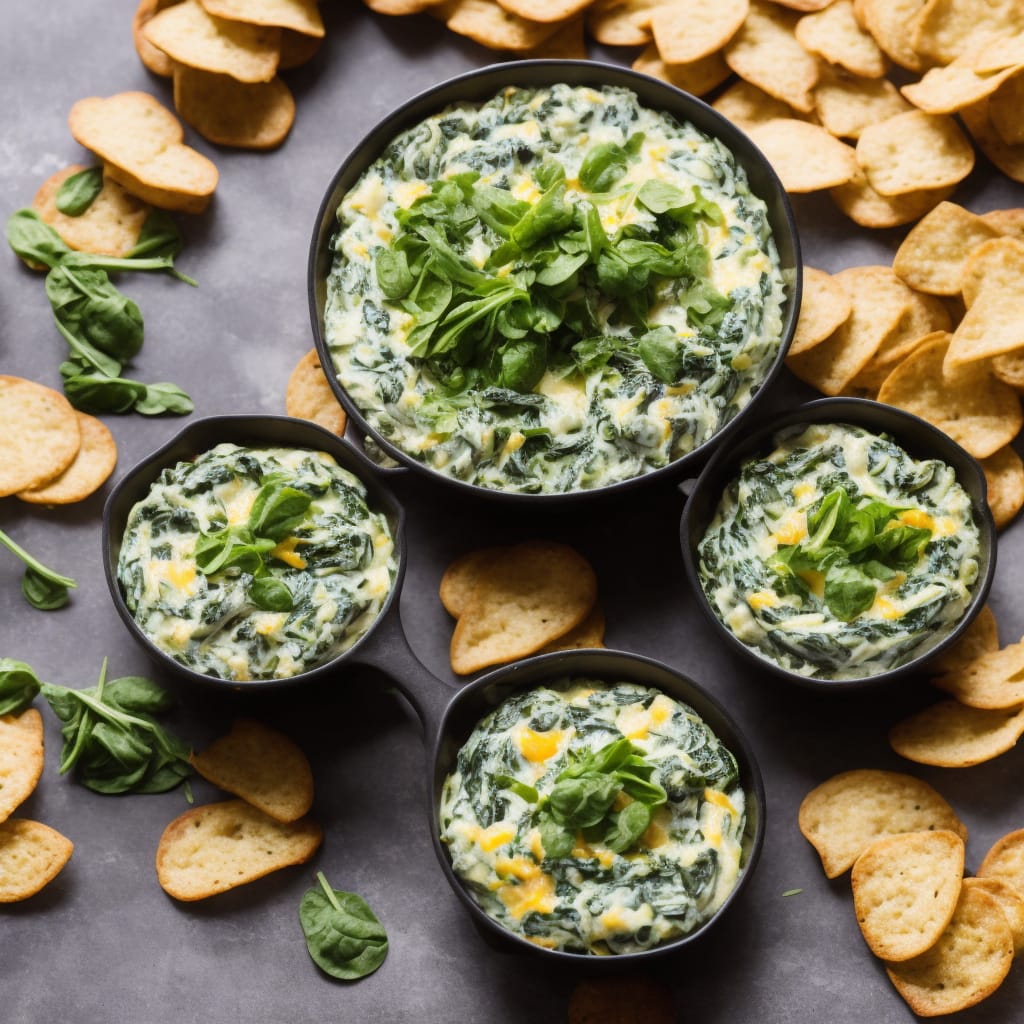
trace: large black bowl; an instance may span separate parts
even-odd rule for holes
[[[760,670],[808,688],[833,691],[845,691],[884,686],[920,670],[927,661],[956,642],[984,605],[993,579],[997,550],[995,526],[988,506],[985,477],[977,461],[947,435],[916,416],[896,408],[868,400],[851,398],[831,398],[814,401],[753,427],[736,443],[720,448],[709,461],[690,494],[681,522],[681,543],[686,575],[692,592],[722,643]],[[849,423],[890,437],[916,459],[938,459],[953,467],[958,481],[970,497],[973,515],[980,532],[979,574],[963,617],[939,630],[923,642],[908,662],[878,674],[842,680],[809,677],[787,669],[738,639],[717,616],[700,583],[698,547],[712,519],[724,490],[738,476],[743,461],[771,450],[773,435],[782,428],[819,423]]]
[[[310,314],[317,350],[335,395],[360,433],[373,439],[379,448],[398,462],[465,494],[538,504],[574,501],[626,491],[659,479],[678,479],[705,459],[714,446],[739,428],[781,369],[798,317],[802,283],[799,243],[792,211],[784,188],[765,157],[740,129],[699,99],[659,80],[622,67],[589,61],[529,60],[490,66],[452,78],[412,98],[379,123],[353,150],[329,183],[317,216],[308,259],[308,290]],[[745,171],[752,191],[767,204],[768,215],[788,291],[780,350],[751,402],[703,444],[663,468],[604,487],[558,494],[520,494],[471,484],[439,473],[401,450],[372,428],[330,369],[331,359],[324,331],[327,282],[333,258],[332,240],[337,230],[337,210],[344,196],[397,135],[452,103],[460,101],[484,102],[506,86],[536,87],[556,84],[614,86],[632,89],[646,106],[671,114],[726,144]]]

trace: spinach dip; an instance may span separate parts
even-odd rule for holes
[[[340,203],[325,310],[325,333],[337,378],[372,428],[402,452],[443,474],[483,487],[521,493],[561,493],[605,486],[661,468],[702,444],[746,406],[764,379],[780,348],[785,291],[764,202],[750,192],[744,171],[724,144],[672,116],[643,107],[628,89],[557,86],[537,89],[507,88],[484,104],[455,104],[395,138]]]
[[[839,680],[870,676],[898,667],[914,657],[921,644],[948,631],[963,616],[979,572],[979,534],[968,493],[958,484],[953,468],[938,460],[917,461],[889,438],[852,425],[828,424],[779,431],[770,454],[748,460],[726,491],[698,548],[700,581],[712,607],[731,632],[759,654],[800,675]]]
[[[309,670],[351,646],[371,626],[391,588],[396,570],[392,538],[386,517],[368,508],[364,485],[325,452],[282,447],[248,448],[225,442],[189,461],[166,468],[129,516],[116,571],[127,606],[144,633],[164,652],[196,672],[236,681],[287,678]]]
[[[595,955],[638,952],[689,933],[713,916],[736,886],[745,864],[745,799],[735,758],[692,709],[657,690],[627,682],[610,684],[582,678],[566,679],[509,698],[480,722],[458,755],[455,769],[445,782],[440,805],[441,838],[449,850],[454,871],[483,910],[503,927],[544,948]]]

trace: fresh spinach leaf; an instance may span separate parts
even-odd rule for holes
[[[26,567],[22,580],[22,592],[27,601],[34,607],[40,610],[53,610],[63,607],[69,600],[68,590],[77,586],[74,579],[60,574],[45,566],[17,544],[4,531],[0,530],[0,543],[25,563]]]
[[[27,264],[31,267],[43,266],[53,268],[72,251],[63,241],[58,233],[41,219],[35,210],[25,208],[16,211],[9,217],[6,226],[6,238],[13,251]]]
[[[269,538],[277,542],[282,540],[304,521],[312,500],[310,495],[287,484],[282,478],[271,477],[260,489],[254,501],[247,524],[253,535],[263,538]]]
[[[613,852],[624,853],[638,841],[650,825],[653,813],[647,804],[635,800],[624,807],[615,817],[603,840],[604,844]]]
[[[0,715],[18,714],[30,705],[40,690],[41,683],[33,668],[26,663],[9,658],[0,658]]]
[[[333,977],[349,981],[356,980],[371,974],[381,966],[388,952],[388,942],[385,930],[366,902],[356,894],[331,888],[322,871],[316,875],[319,887],[307,890],[300,903],[299,918],[310,957],[326,973]]]
[[[71,217],[77,217],[86,212],[103,188],[103,168],[96,165],[71,175],[63,181],[57,192],[55,203],[57,208],[61,213]]]
[[[288,612],[294,609],[294,597],[287,585],[283,581],[271,576],[263,576],[254,580],[248,589],[248,598],[258,609],[274,612]]]
[[[194,403],[190,396],[175,384],[166,382],[144,385],[144,393],[135,400],[133,407],[136,412],[145,415],[160,415],[166,413],[177,415],[184,415],[193,411]]]

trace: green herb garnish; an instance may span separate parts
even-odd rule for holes
[[[611,742],[595,752],[569,752],[569,763],[558,776],[550,793],[540,800],[536,790],[507,775],[496,775],[493,782],[500,787],[510,789],[529,803],[537,803],[533,821],[539,829],[546,857],[555,859],[569,855],[575,844],[575,833],[582,830],[589,841],[599,841],[614,852],[623,853],[635,846],[651,823],[653,807],[666,803],[667,795],[663,787],[650,779],[655,768],[627,738]],[[617,812],[612,809],[621,792],[633,799]]]
[[[30,705],[40,690],[41,682],[32,667],[23,662],[3,657],[0,661],[0,715],[18,714]]]
[[[12,213],[6,224],[7,239],[14,252],[29,265],[48,267],[45,287],[57,329],[67,343],[71,354],[60,368],[66,396],[74,407],[88,413],[121,413],[134,410],[145,415],[189,413],[194,407],[191,398],[177,385],[162,383],[147,385],[121,376],[124,368],[141,349],[144,333],[143,319],[137,305],[114,286],[108,274],[127,271],[164,271],[191,285],[196,283],[175,269],[174,260],[183,243],[173,220],[163,210],[149,214],[130,256],[119,258],[74,251],[30,208]],[[70,208],[84,210],[95,178],[83,178],[87,171],[66,180]]]
[[[331,888],[322,872],[317,872],[319,887],[307,890],[300,903],[299,916],[309,954],[316,964],[330,976],[344,980],[356,980],[372,973],[380,967],[388,953],[388,942],[385,930],[365,901],[355,894]]]
[[[68,590],[78,585],[74,579],[60,574],[44,565],[13,541],[4,531],[0,530],[0,544],[6,547],[27,565],[22,580],[22,592],[28,602],[34,607],[40,610],[53,610],[63,607],[69,599]]]
[[[40,691],[61,722],[64,741],[60,769],[62,774],[74,769],[77,780],[95,792],[105,794],[165,792],[179,785],[190,775],[189,746],[162,728],[153,716],[168,709],[174,701],[159,685],[142,677],[127,677],[106,681],[107,662],[105,658],[95,688],[76,690],[42,682]]]
[[[912,568],[932,536],[930,528],[910,526],[898,520],[901,515],[911,510],[892,506],[880,501],[864,499],[855,504],[843,487],[837,487],[807,509],[807,536],[798,544],[781,546],[768,563],[778,575],[792,576],[812,569],[824,575],[824,602],[831,612],[841,621],[850,621],[874,603],[880,584],[894,578],[898,572]]]
[[[63,181],[57,192],[55,202],[57,209],[66,216],[77,217],[86,212],[103,188],[103,167],[95,166],[71,175]]]

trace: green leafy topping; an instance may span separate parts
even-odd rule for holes
[[[40,610],[53,610],[63,607],[69,599],[68,590],[78,585],[74,579],[60,574],[44,565],[13,541],[4,531],[0,530],[0,543],[8,549],[25,563],[26,567],[22,580],[22,592],[28,602],[34,607]]]
[[[104,659],[97,685],[93,688],[77,690],[46,683],[41,684],[42,694],[62,724],[63,746],[60,768],[62,774],[74,769],[77,780],[95,792],[105,794],[165,792],[178,786],[190,776],[189,746],[160,726],[153,716],[170,708],[173,702],[165,690],[146,678],[132,676],[106,681],[107,663]]]
[[[40,690],[41,682],[32,667],[23,662],[3,657],[0,661],[0,715],[18,714],[30,705]]]
[[[71,217],[77,217],[86,212],[103,188],[103,171],[101,166],[94,166],[71,175],[62,182],[56,194],[56,207],[62,213]]]
[[[385,930],[366,902],[356,894],[331,888],[322,872],[317,872],[319,887],[307,890],[300,903],[299,916],[309,955],[320,968],[332,977],[348,981],[357,980],[376,971],[382,964],[388,952],[388,942]]]
[[[872,606],[879,591],[878,584],[892,578],[898,571],[911,569],[932,537],[932,529],[907,525],[898,519],[911,509],[893,507],[881,501],[863,499],[856,505],[844,487],[836,487],[812,505],[806,512],[807,536],[798,544],[781,546],[768,562],[781,577],[813,569],[824,574],[824,602],[837,619],[848,622]]]

